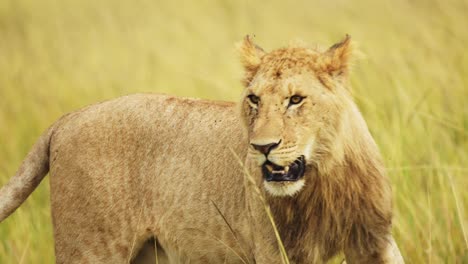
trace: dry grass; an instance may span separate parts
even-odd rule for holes
[[[301,38],[306,41],[330,45],[348,33],[358,42],[366,57],[358,62],[352,79],[355,97],[385,158],[395,195],[395,217],[394,234],[408,263],[468,263],[467,220],[468,210],[468,105],[468,54],[466,46],[468,42],[468,3],[462,0],[432,1],[415,0],[373,1],[271,1],[263,3],[248,1],[206,1],[166,2],[146,0],[123,1],[117,0],[41,0],[2,0],[0,4],[0,185],[4,184],[14,173],[30,147],[46,127],[63,114],[85,105],[126,94],[145,91],[215,99],[236,100],[241,91],[239,66],[232,45],[248,33],[257,35],[256,41],[268,50],[286,44],[290,39]],[[54,259],[47,178],[39,188],[17,212],[0,226],[0,263],[52,263]]]

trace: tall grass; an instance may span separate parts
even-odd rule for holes
[[[239,82],[241,71],[232,45],[247,33],[256,35],[256,41],[267,50],[284,45],[291,39],[301,38],[307,42],[331,45],[348,33],[358,42],[365,57],[357,63],[352,79],[354,95],[385,158],[394,193],[394,234],[407,263],[468,263],[467,219],[468,211],[468,51],[468,3],[462,0],[432,1],[415,0],[373,1],[278,1],[187,1],[183,2],[142,0],[125,1],[117,0],[1,0],[0,5],[0,185],[4,185],[15,172],[28,150],[46,127],[63,114],[85,105],[126,94],[138,92],[155,92],[214,99],[237,100],[242,88]],[[47,178],[21,208],[0,226],[0,263],[52,263],[54,258]]]

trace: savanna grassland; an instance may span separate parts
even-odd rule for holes
[[[327,46],[339,41],[347,32],[358,43],[361,52],[352,73],[353,94],[385,158],[394,193],[394,235],[407,263],[468,263],[468,1],[428,1],[418,0],[370,1],[248,1],[167,1],[135,0],[131,1],[109,0],[0,0],[0,185],[4,185],[14,173],[36,139],[57,117],[86,105],[135,92],[152,92],[213,99],[238,100],[241,90],[241,70],[233,46],[246,34],[256,34],[255,41],[267,50],[286,45],[291,40],[298,39]],[[8,219],[0,224],[0,263],[53,263],[54,256],[47,177],[28,200]]]

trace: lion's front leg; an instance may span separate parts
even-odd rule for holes
[[[391,234],[386,242],[381,248],[382,249],[372,252],[364,252],[358,248],[350,245],[344,250],[345,252],[346,262],[342,262],[349,264],[361,263],[365,263],[388,264],[403,264],[404,262],[398,247],[393,237]]]
[[[249,215],[253,246],[254,259],[256,264],[279,264],[283,263],[280,252],[278,241],[276,237],[272,222],[270,220],[263,203],[255,197],[250,198],[254,200],[249,201]]]
[[[273,229],[266,225],[264,225],[260,228],[256,229],[253,239],[254,245],[254,258],[256,264],[283,264],[282,256],[279,247],[278,242],[275,237]]]
[[[275,232],[269,211],[268,204],[265,198],[265,194],[262,186],[261,185],[263,179],[260,177],[254,178],[254,175],[261,175],[258,167],[247,160],[246,165],[249,170],[249,174],[245,175],[245,180],[244,184],[245,192],[246,204],[248,208],[248,213],[250,233],[254,258],[256,264],[282,264],[283,262]]]

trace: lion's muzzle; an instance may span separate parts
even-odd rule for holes
[[[262,170],[264,178],[268,182],[274,181],[278,182],[285,181],[296,181],[300,179],[304,174],[306,165],[304,156],[300,156],[300,157],[290,164],[284,167],[277,165],[273,163],[268,160],[262,165]]]

